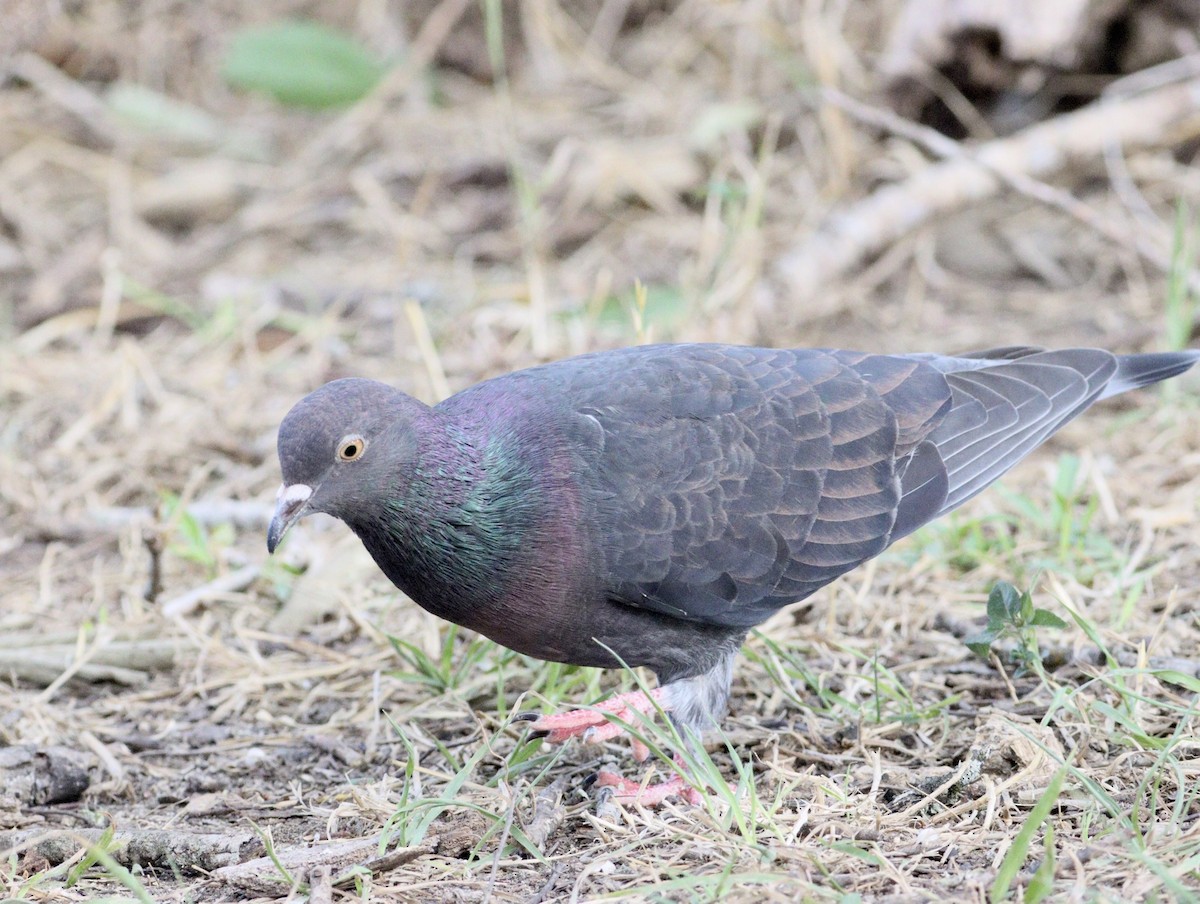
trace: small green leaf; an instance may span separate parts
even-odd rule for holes
[[[991,644],[995,639],[995,635],[989,631],[973,635],[964,640],[964,644],[974,653],[983,660],[988,660],[991,649]]]
[[[282,104],[316,110],[348,106],[365,96],[378,82],[387,68],[346,35],[314,22],[304,21],[287,21],[239,32],[231,42],[222,67],[222,75],[231,86],[271,95]]]
[[[108,89],[105,100],[109,108],[120,118],[145,132],[179,141],[197,145],[216,145],[223,139],[227,128],[217,118],[200,108],[143,86],[127,82],[117,82]]]
[[[1021,607],[1021,596],[1013,585],[1006,582],[997,582],[993,587],[989,595],[987,603],[987,613],[990,627],[992,623],[999,625],[1012,624]]]
[[[1031,623],[1034,615],[1034,609],[1031,594],[1027,591],[1020,595],[1020,607],[1019,611],[1020,621],[1023,625]]]
[[[1034,609],[1030,620],[1030,624],[1037,627],[1046,627],[1058,629],[1062,629],[1067,627],[1068,623],[1055,614],[1046,609]]]

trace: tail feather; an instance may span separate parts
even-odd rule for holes
[[[1153,384],[1180,375],[1189,369],[1200,360],[1200,350],[1185,350],[1176,352],[1149,353],[1118,356],[1118,369],[1098,398],[1108,398],[1130,390]]]

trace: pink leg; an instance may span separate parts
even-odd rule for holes
[[[597,775],[595,784],[602,787],[610,787],[614,789],[614,799],[620,802],[638,804],[651,807],[659,805],[668,798],[677,795],[687,803],[696,805],[702,802],[702,794],[687,783],[682,776],[677,774],[662,782],[644,783],[625,778],[609,771],[601,771]],[[678,754],[675,759],[677,764],[683,765]]]
[[[634,713],[648,714],[655,710],[655,701],[666,710],[660,687],[648,693],[637,691],[615,696],[589,709],[583,709],[542,716],[531,723],[530,728],[533,732],[544,733],[548,743],[560,743],[579,735],[585,743],[599,743],[619,736],[625,731],[618,723],[609,721],[604,714],[608,713],[625,722],[632,722]],[[635,738],[634,753],[642,759],[648,756],[648,751]]]
[[[597,743],[612,739],[625,732],[624,728],[604,717],[606,713],[631,724],[635,713],[648,714],[655,710],[655,702],[665,710],[670,709],[663,698],[662,687],[648,693],[637,691],[619,695],[590,708],[542,716],[533,721],[530,726],[533,732],[542,733],[548,743],[560,743],[576,736],[589,743]],[[614,789],[614,800],[654,807],[673,796],[678,796],[691,805],[701,803],[702,795],[677,774],[664,781],[645,784],[605,770],[596,774],[595,785]],[[648,747],[636,737],[630,737],[635,761],[643,762],[651,756]],[[675,762],[680,765],[683,761],[676,754]]]

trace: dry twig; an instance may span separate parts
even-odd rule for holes
[[[372,856],[379,848],[383,836],[377,836],[314,846],[299,845],[276,849],[273,856],[266,856],[216,870],[213,877],[224,883],[256,893],[277,893],[286,886],[280,867],[296,880],[303,881],[312,876],[315,870],[322,869],[332,874],[331,885],[342,885],[353,881],[354,874],[362,870],[373,873],[389,870],[422,856],[436,852],[439,838],[433,835],[419,845],[395,850],[380,856]]]
[[[1194,78],[1135,96],[1098,101],[1080,110],[1031,127],[1015,135],[991,141],[970,150],[916,126],[902,123],[867,106],[838,99],[837,104],[870,123],[899,132],[948,159],[925,168],[904,182],[885,187],[829,217],[820,229],[781,257],[777,270],[790,288],[808,302],[819,298],[823,290],[860,264],[938,216],[994,195],[1004,184],[1071,214],[1111,239],[1136,248],[1141,255],[1164,271],[1170,267],[1168,250],[1139,236],[1120,233],[1075,199],[1036,180],[1062,170],[1077,160],[1100,159],[1111,146],[1146,147],[1176,144],[1192,133],[1180,134],[1180,125],[1200,110],[1200,79]],[[821,95],[830,103],[837,95]]]
[[[243,590],[256,580],[261,570],[261,566],[256,564],[245,566],[177,596],[163,603],[161,611],[167,618],[177,618],[188,614],[206,600],[219,595]]]
[[[118,830],[111,838],[109,853],[124,866],[138,865],[185,873],[210,872],[237,863],[246,851],[261,847],[261,843],[254,834],[199,833],[164,829],[136,829],[126,831]],[[43,831],[0,834],[0,856],[7,860],[11,853],[33,850],[52,865],[64,862],[75,856],[81,847],[100,842],[105,832],[99,829],[87,829],[77,831],[48,833]]]

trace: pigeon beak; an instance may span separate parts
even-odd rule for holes
[[[268,529],[267,538],[268,553],[273,553],[292,524],[305,513],[308,501],[312,494],[312,487],[304,484],[294,484],[292,485],[282,485],[278,491],[276,508]]]

